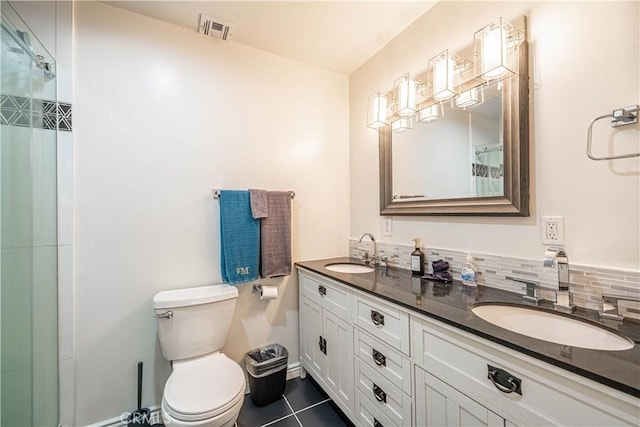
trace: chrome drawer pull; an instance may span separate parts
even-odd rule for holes
[[[371,312],[370,316],[373,323],[377,326],[384,326],[384,315],[379,312],[375,310],[371,310]]]
[[[326,296],[326,287],[321,285],[318,286],[318,291],[321,296]]]
[[[374,418],[374,421],[373,426],[376,427],[384,427],[383,424],[381,424],[378,420]]]
[[[374,349],[373,348],[372,355],[373,359],[376,365],[381,366],[386,366],[386,357],[380,352]]]
[[[375,384],[373,384],[373,391],[375,398],[380,402],[384,402],[386,405],[386,394],[380,387]]]
[[[506,371],[502,369],[488,365],[488,377],[494,386],[500,391],[507,394],[512,393],[516,393],[522,395],[521,386],[521,380],[513,376]]]

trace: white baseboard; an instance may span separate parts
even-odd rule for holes
[[[291,379],[296,378],[300,376],[301,367],[301,363],[300,362],[296,362],[288,365],[286,379],[287,381]]]
[[[86,427],[125,427],[128,425],[127,420],[130,413],[126,412],[117,417],[95,423]],[[300,362],[296,362],[288,365],[286,379],[288,380],[299,377],[301,366]],[[155,405],[148,408],[151,410],[150,422],[152,424],[161,422],[161,411],[159,405]],[[250,393],[248,381],[247,381],[246,393]]]

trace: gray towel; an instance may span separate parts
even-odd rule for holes
[[[291,193],[287,191],[267,192],[268,210],[269,215],[261,220],[261,276],[264,278],[276,277],[290,275],[292,270],[291,253]]]
[[[264,218],[268,217],[268,213],[267,190],[249,189],[252,215],[254,219]]]

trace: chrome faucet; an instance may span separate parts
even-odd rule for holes
[[[570,313],[574,312],[576,308],[573,302],[573,294],[570,290],[569,267],[567,252],[562,248],[550,247],[546,250],[543,265],[552,268],[557,264],[558,274],[558,290],[556,293],[556,300],[554,304],[554,308],[559,311]]]
[[[365,237],[369,237],[370,239],[373,242],[374,252],[371,260],[375,266],[379,263],[377,244],[377,243],[373,234],[369,233],[363,233],[359,240],[360,244]],[[365,251],[364,260],[367,264],[368,263],[370,262],[367,251],[366,253]]]

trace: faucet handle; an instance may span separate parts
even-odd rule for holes
[[[545,300],[537,295],[537,288],[539,287],[539,283],[510,277],[507,276],[506,278],[516,282],[522,283],[526,285],[526,294],[522,297],[524,303],[535,305],[539,305],[545,301]]]
[[[626,318],[633,318],[640,321],[640,299],[634,297],[614,295],[602,294],[602,301],[601,310],[598,311],[601,318],[622,321]]]
[[[399,256],[397,255],[392,255],[391,257],[385,256],[381,256],[380,261],[380,262],[385,264],[387,267],[389,263],[393,258],[399,258]]]

